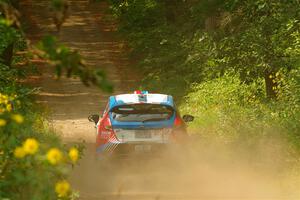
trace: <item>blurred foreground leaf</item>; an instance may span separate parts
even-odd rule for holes
[[[56,76],[60,77],[64,75],[69,78],[73,76],[78,76],[81,80],[85,86],[95,85],[107,92],[112,92],[113,90],[112,84],[108,81],[105,72],[101,69],[96,69],[96,70],[89,68],[82,58],[78,52],[58,43],[55,37],[51,36],[45,36],[40,42],[37,46],[38,50],[37,52],[40,57],[47,60],[49,64],[55,67]]]

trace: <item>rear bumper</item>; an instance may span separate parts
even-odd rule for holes
[[[113,153],[116,155],[120,155],[137,154],[145,154],[150,153],[152,154],[159,153],[167,149],[170,145],[171,144],[163,143],[122,143],[117,147]]]
[[[112,148],[102,149],[104,148],[98,149],[97,148],[97,152],[100,156],[119,157],[126,157],[135,155],[152,156],[158,156],[162,154],[168,150],[178,145],[171,143],[154,143],[144,142],[140,142],[138,143],[121,143],[117,144]]]

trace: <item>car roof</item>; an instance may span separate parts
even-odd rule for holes
[[[163,94],[147,93],[149,94],[123,94],[112,96],[109,99],[109,105],[110,109],[116,107],[116,106],[125,105],[136,104],[141,103],[154,104],[158,104],[167,105],[173,107],[174,107],[173,97],[169,95]]]

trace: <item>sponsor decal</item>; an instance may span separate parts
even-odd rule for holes
[[[111,132],[109,131],[102,131],[100,135],[100,138],[103,139],[109,139],[110,138]]]

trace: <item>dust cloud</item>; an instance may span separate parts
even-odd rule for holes
[[[158,200],[169,199],[239,199],[237,200],[248,199],[262,200],[273,199],[300,199],[300,180],[297,175],[297,169],[293,167],[294,163],[289,161],[289,155],[282,150],[287,148],[280,140],[263,140],[254,146],[245,148],[240,146],[219,144],[220,143],[204,141],[201,138],[193,137],[189,143],[175,148],[171,148],[157,155],[148,155],[134,156],[123,159],[116,159],[109,162],[98,161],[96,157],[94,144],[88,144],[85,151],[85,155],[79,166],[74,169],[71,179],[74,188],[78,189],[83,200],[102,199],[154,199]]]

